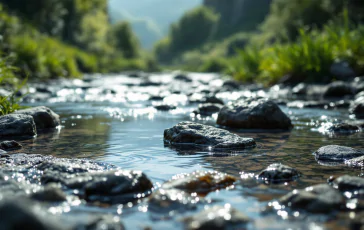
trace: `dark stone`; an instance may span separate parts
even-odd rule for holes
[[[37,230],[42,230],[55,229],[53,230],[62,229],[67,229],[62,227],[58,224],[51,221],[52,218],[50,217],[45,218],[45,215],[41,216],[33,210],[34,205],[31,201],[20,199],[22,200],[11,200],[0,203],[0,230],[14,230],[18,229]]]
[[[335,124],[328,128],[329,133],[330,132],[337,133],[351,133],[358,132],[360,130],[358,126],[351,125],[346,123],[342,123],[338,124]]]
[[[207,96],[205,99],[205,103],[217,104],[224,105],[224,104],[223,100],[220,99],[215,96]]]
[[[4,150],[8,151],[6,150],[10,150],[21,149],[22,147],[22,145],[17,142],[13,140],[9,141],[4,141],[0,143],[0,149]]]
[[[222,87],[230,89],[236,89],[234,90],[240,89],[241,84],[239,82],[232,80],[227,80],[223,83]]]
[[[331,65],[330,70],[331,75],[332,75],[338,79],[343,80],[348,80],[354,78],[356,75],[355,71],[349,66],[349,63],[345,62],[336,62]]]
[[[253,147],[257,146],[253,138],[243,138],[235,134],[229,132],[225,130],[205,125],[192,122],[181,122],[173,127],[164,131],[164,141],[172,145],[191,145],[196,147],[201,146],[207,146],[212,147],[216,149],[231,149]]]
[[[315,154],[316,160],[325,161],[343,161],[358,157],[364,155],[364,152],[358,150],[350,147],[334,145],[330,145],[319,148],[314,154]]]
[[[341,101],[330,102],[329,105],[329,107],[327,108],[331,109],[329,108],[334,109],[348,109],[350,107],[351,101],[345,100],[339,100]]]
[[[340,81],[336,81],[328,85],[328,87],[326,91],[324,92],[323,97],[326,98],[340,98],[348,95],[353,96],[355,93],[355,89],[348,83]]]
[[[295,169],[285,165],[274,163],[276,164],[272,164],[266,168],[266,169],[259,173],[258,178],[263,180],[266,181],[276,183],[282,183],[292,181],[300,177],[300,172]]]
[[[36,130],[36,126],[35,124],[32,116],[20,114],[8,114],[10,115],[0,116],[0,135],[1,137],[14,136],[34,136],[37,134]]]
[[[152,96],[148,99],[151,100],[157,101],[161,101],[165,98],[162,96],[154,95],[156,96]]]
[[[302,95],[306,95],[307,93],[307,88],[308,88],[307,84],[303,83],[301,83],[297,85],[292,89],[292,94],[302,96]]]
[[[364,192],[364,178],[353,176],[345,175],[338,178],[333,181],[333,186],[343,192],[350,191],[354,191],[363,190]]]
[[[160,111],[167,111],[176,109],[176,106],[170,105],[158,105],[154,106],[154,108]]]
[[[234,184],[238,180],[235,177],[227,174],[215,171],[209,172],[202,172],[198,171],[193,173],[187,174],[181,174],[176,176],[171,180],[167,182],[162,185],[162,189],[167,190],[176,189],[187,192],[201,194],[207,194],[210,192],[220,189],[225,188]]]
[[[34,193],[30,196],[31,199],[39,201],[48,202],[62,202],[67,200],[67,196],[57,184],[49,184],[46,186],[41,190]]]
[[[192,82],[192,79],[186,75],[184,74],[179,74],[175,76],[174,79],[175,80],[177,80],[187,82]]]
[[[364,97],[359,97],[353,101],[350,106],[349,111],[350,113],[355,115],[356,117],[356,118],[360,119],[364,118]]]
[[[359,157],[355,158],[345,161],[345,164],[351,167],[358,168],[364,168],[364,156]]]
[[[221,110],[222,106],[221,104],[215,104],[208,103],[204,104],[200,104],[198,108],[198,109],[193,113],[198,114],[205,116],[210,116],[215,113],[217,113]]]
[[[282,111],[277,104],[270,100],[262,99],[255,100],[250,98],[249,100],[245,100],[236,102],[223,107],[219,112],[217,120],[217,124],[224,126],[235,128],[256,129],[285,129],[285,130],[293,128],[290,118],[284,113]]]
[[[213,230],[236,229],[245,229],[250,220],[247,216],[235,209],[229,206],[213,206],[206,209],[199,213],[189,217],[182,219],[186,226],[186,229],[191,230],[208,230],[215,229]]]
[[[36,125],[37,130],[45,129],[54,128],[60,125],[60,121],[59,116],[50,109],[46,107],[42,106],[38,106],[40,107],[36,107],[17,111],[15,114],[21,114],[28,115],[32,116]]]
[[[339,210],[345,207],[345,197],[337,190],[326,184],[314,185],[316,186],[308,187],[303,190],[296,190],[296,189],[279,199],[279,203],[285,206],[294,210],[303,210],[314,213],[326,213]]]
[[[160,86],[163,84],[160,82],[155,82],[147,80],[145,81],[140,83],[139,86],[143,87],[154,86]]]

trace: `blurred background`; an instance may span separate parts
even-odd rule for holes
[[[179,70],[203,72],[216,72],[228,75],[241,82],[271,85],[284,80],[285,83],[310,82],[326,83],[333,80],[363,74],[364,66],[364,30],[361,24],[364,19],[364,1],[351,0],[200,0],[71,0],[0,0],[0,30],[3,73],[8,82],[17,77],[33,80],[44,80],[62,77],[79,77],[86,73],[111,73],[132,70],[146,71]]]

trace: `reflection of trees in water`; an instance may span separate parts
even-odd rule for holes
[[[82,118],[78,119],[68,118],[64,124],[61,130],[56,129],[40,133],[35,138],[26,140],[18,139],[23,146],[23,148],[17,152],[23,152],[35,154],[40,154],[51,155],[59,157],[68,157],[95,158],[104,155],[105,151],[108,147],[107,142],[109,138],[110,132],[109,118],[101,117],[95,117],[91,118]]]

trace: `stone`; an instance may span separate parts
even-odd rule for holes
[[[22,145],[17,142],[13,140],[9,141],[4,141],[0,143],[0,149],[5,150],[5,151],[12,150],[21,149],[22,147]]]
[[[337,190],[326,184],[321,184],[310,187],[305,188],[307,189],[301,190],[296,189],[286,195],[282,197],[278,200],[279,204],[284,205],[289,208],[295,210],[305,210],[309,212],[316,213],[326,213],[339,210],[345,207],[345,197]]]
[[[291,167],[284,165],[275,163],[270,165],[265,169],[259,173],[258,178],[264,181],[276,183],[282,183],[292,181],[300,177],[300,173],[295,169]]]
[[[221,110],[222,106],[221,104],[215,104],[208,103],[204,104],[201,104],[199,105],[197,110],[193,112],[196,114],[199,114],[203,116],[210,116],[214,114],[214,113],[218,113]]]
[[[187,192],[200,194],[204,194],[233,185],[237,180],[235,177],[227,174],[215,171],[203,172],[198,171],[188,174],[181,174],[174,176],[171,180],[167,182],[162,185],[162,189],[167,190],[176,189]]]
[[[48,185],[43,188],[43,189],[34,193],[30,196],[31,199],[39,201],[48,202],[62,202],[67,200],[67,196],[57,184],[48,184]]]
[[[304,83],[299,83],[299,84],[295,86],[292,90],[292,94],[296,95],[300,95],[300,96],[308,94],[307,93],[307,91],[308,85]]]
[[[223,107],[219,112],[217,120],[217,124],[233,128],[256,129],[279,129],[288,130],[293,128],[290,118],[284,113],[282,111],[277,104],[270,100],[262,99],[248,99],[246,100],[241,100]]]
[[[320,148],[315,152],[314,152],[316,159],[316,160],[325,161],[343,161],[362,156],[364,155],[364,152],[361,151],[350,147],[334,145],[329,145]]]
[[[50,109],[44,106],[41,106],[37,107],[21,110],[15,112],[15,114],[21,114],[28,115],[32,116],[36,125],[37,130],[47,129],[52,128],[54,128],[60,125],[60,121],[59,116]]]
[[[354,191],[363,190],[364,193],[364,178],[360,177],[345,175],[340,177],[339,177],[333,181],[333,186],[339,190],[343,192],[350,191]]]
[[[193,230],[208,230],[212,229],[216,230],[233,229],[245,229],[250,220],[246,215],[228,205],[223,206],[213,206],[208,208],[193,216],[187,217],[183,219],[184,224],[185,222],[186,229]]]
[[[239,89],[241,85],[239,82],[232,80],[227,80],[223,83],[222,87],[235,90]]]
[[[0,137],[17,136],[34,136],[37,134],[36,130],[36,126],[32,116],[20,114],[8,114],[10,115],[0,116]]]
[[[148,199],[148,209],[154,212],[159,213],[168,213],[172,211],[176,211],[181,212],[197,208],[196,207],[196,203],[200,202],[204,198],[197,196],[193,196],[189,193],[178,189],[159,189],[153,193]]]
[[[50,220],[53,218],[48,215],[39,215],[39,211],[35,212],[33,206],[34,208],[34,203],[24,199],[18,200],[10,200],[0,203],[0,229],[3,230],[19,229],[40,230],[45,230],[52,229],[56,230],[61,229],[67,229],[61,227],[60,224]]]
[[[352,133],[359,132],[360,130],[360,128],[358,126],[352,125],[345,123],[341,123],[339,124],[335,124],[329,127],[327,131],[329,132],[336,133]]]
[[[349,110],[350,113],[355,115],[356,118],[360,119],[364,118],[364,97],[359,97],[353,101],[350,105]]]
[[[352,96],[355,94],[355,90],[351,85],[351,84],[341,81],[337,81],[328,85],[327,89],[326,90],[323,95],[324,98],[340,98],[346,96]]]
[[[174,78],[174,80],[177,80],[185,82],[192,82],[192,79],[191,78],[184,74],[177,74]]]
[[[215,96],[207,96],[206,98],[205,96],[204,103],[218,104],[223,105],[224,105],[224,104],[223,100],[220,99]]]
[[[364,156],[360,156],[362,157],[359,157],[348,160],[345,161],[345,164],[351,167],[358,168],[364,168]]]
[[[170,105],[158,105],[154,106],[154,108],[160,111],[167,111],[176,109],[176,106]]]
[[[336,62],[331,65],[330,70],[331,75],[332,75],[338,79],[343,80],[348,80],[354,78],[356,75],[355,71],[349,66],[349,63],[345,62]]]
[[[174,126],[174,127],[164,130],[164,141],[171,145],[187,145],[196,147],[203,146],[207,147],[211,147],[215,149],[235,149],[239,148],[242,149],[256,146],[254,139],[250,138],[243,138],[235,134],[229,132],[225,130],[197,123],[191,122],[181,122]]]

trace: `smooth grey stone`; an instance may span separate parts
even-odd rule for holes
[[[0,136],[2,137],[15,136],[34,136],[37,134],[36,127],[35,123],[32,116],[21,114],[8,114],[10,115],[0,116]]]
[[[276,163],[270,165],[265,169],[259,173],[258,178],[263,180],[266,181],[276,183],[282,183],[290,181],[297,179],[300,175],[299,171],[291,167],[284,165]]]
[[[37,107],[21,110],[15,112],[15,114],[23,114],[32,116],[36,125],[37,130],[52,128],[54,128],[60,125],[60,121],[59,116],[50,109],[44,106],[41,106]]]
[[[364,155],[364,152],[361,151],[350,147],[334,145],[327,145],[329,146],[324,146],[320,148],[315,152],[314,152],[316,159],[316,160],[327,161],[343,161],[362,156]]]

